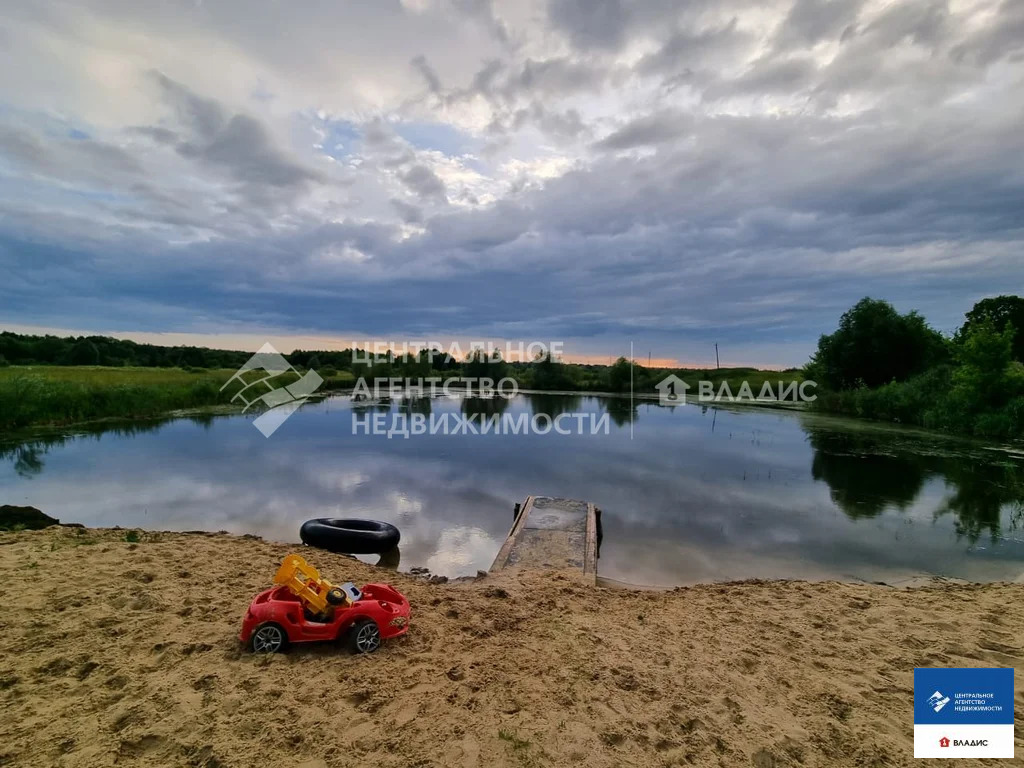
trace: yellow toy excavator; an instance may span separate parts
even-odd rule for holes
[[[318,571],[297,554],[288,554],[274,576],[275,586],[259,593],[252,600],[245,614],[239,639],[257,652],[278,652],[290,643],[343,640],[355,653],[368,653],[378,650],[382,641],[406,634],[409,626],[410,606],[405,596],[387,584],[373,583],[358,588],[351,582],[336,586],[321,577]]]
[[[318,570],[295,553],[284,558],[280,567],[274,577],[274,584],[285,586],[300,599],[306,609],[314,616],[328,616],[333,610],[334,606],[349,606],[362,598],[362,592],[351,582],[336,586],[320,576]]]

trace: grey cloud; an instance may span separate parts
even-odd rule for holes
[[[809,46],[827,38],[838,39],[847,28],[855,22],[863,5],[864,0],[796,0],[782,24],[775,40],[775,47],[781,49],[796,44]]]
[[[442,85],[439,77],[437,73],[430,65],[424,55],[420,54],[412,59],[410,63],[424,79],[432,93],[439,94],[442,90]]]
[[[562,95],[599,88],[606,82],[607,72],[602,68],[567,58],[554,58],[543,60],[529,59],[525,61],[519,74],[509,84],[509,91],[514,92],[519,89],[531,93],[542,93],[552,95]]]
[[[98,180],[107,177],[135,174],[141,172],[141,166],[133,156],[118,146],[89,138],[75,140],[40,136],[18,127],[0,125],[0,153],[18,166],[30,172],[54,178],[68,178],[81,181]]]
[[[610,74],[607,68],[566,57],[555,57],[541,60],[529,58],[513,68],[498,60],[489,61],[475,73],[468,87],[454,90],[447,95],[448,103],[471,100],[479,95],[496,101],[503,105],[515,104],[521,100],[531,100],[540,97],[564,97],[579,93],[599,92],[608,81]]]
[[[613,76],[622,74],[583,62],[564,57],[541,60],[529,59],[513,70],[498,61],[489,61],[473,77],[468,88],[453,91],[447,95],[447,103],[469,102],[480,96],[489,102],[493,111],[488,131],[499,135],[522,129],[531,123],[554,140],[570,139],[591,132],[577,109],[571,108],[563,111],[547,106],[547,102],[586,93],[598,94]]]
[[[688,117],[674,110],[665,110],[638,118],[624,125],[596,144],[599,149],[621,150],[644,146],[651,146],[677,140],[687,135],[691,122]]]
[[[415,165],[406,171],[400,174],[401,181],[415,194],[422,200],[431,200],[437,202],[447,202],[447,190],[443,181],[429,168],[423,165]]]
[[[1004,57],[1024,50],[1024,4],[1015,0],[1005,0],[996,13],[992,15],[987,24],[975,31],[965,40],[953,48],[951,54],[956,61],[970,61],[980,66],[986,66]]]
[[[180,140],[180,136],[177,132],[163,127],[155,126],[136,126],[129,129],[127,132],[147,137],[158,144],[171,145],[177,144]]]
[[[409,224],[419,223],[423,221],[423,214],[422,209],[398,199],[393,198],[389,201],[399,215],[403,222]]]
[[[42,171],[49,172],[54,166],[40,142],[33,135],[11,127],[0,126],[0,154],[17,165],[38,172]]]
[[[741,94],[797,94],[811,87],[818,69],[810,58],[763,59],[754,63],[749,70],[739,77],[731,80],[722,80],[707,87],[703,93],[704,99],[709,101]]]
[[[183,128],[192,132],[186,138],[163,126],[140,126],[133,130],[164,144],[178,139],[175,148],[178,154],[196,162],[204,168],[217,167],[227,172],[232,179],[245,185],[248,197],[270,201],[266,188],[287,188],[300,189],[311,183],[324,181],[323,174],[292,158],[276,144],[264,125],[254,118],[243,114],[232,114],[218,102],[200,96],[159,72],[154,72],[153,77],[159,85],[165,102],[171,106]]]
[[[322,180],[322,175],[290,159],[274,145],[263,125],[253,118],[243,115],[234,115],[208,144],[203,145],[187,142],[178,145],[179,154],[204,162],[221,166],[228,170],[234,178],[249,184],[279,187],[291,187]]]
[[[483,99],[491,111],[487,132],[503,135],[532,125],[556,142],[589,133],[579,110],[574,108],[562,110],[546,106],[543,102],[592,93],[598,96],[610,81],[628,78],[629,69],[621,65],[612,67],[567,56],[558,56],[541,59],[527,58],[520,62],[489,58],[470,78],[467,84],[444,89],[440,78],[424,57],[418,56],[412,62],[428,85],[428,89],[446,108],[470,105],[476,110]]]
[[[204,139],[213,139],[223,127],[227,120],[226,111],[218,102],[199,96],[181,84],[171,79],[159,71],[154,71],[150,74],[160,87],[164,101],[174,109],[180,122],[192,129],[197,136]]]
[[[640,37],[661,42],[665,37],[682,28],[695,31],[710,18],[722,18],[740,14],[756,4],[745,0],[730,0],[724,4],[715,0],[644,0],[640,2],[625,0],[547,0],[548,21],[582,52],[604,54],[621,50],[627,41]]]
[[[366,153],[378,167],[390,170],[400,168],[414,161],[415,156],[408,144],[395,133],[394,129],[381,119],[377,118],[367,123],[363,128],[363,140],[366,149]]]
[[[589,128],[585,124],[579,112],[575,108],[560,112],[545,109],[539,104],[534,104],[534,116],[540,128],[549,135],[572,139],[589,132]]]
[[[616,49],[622,44],[626,30],[628,14],[621,0],[548,0],[548,15],[553,25],[567,35],[577,47],[582,49],[595,48]]]
[[[363,126],[363,141],[368,145],[372,147],[381,147],[390,146],[397,142],[397,138],[393,130],[388,127],[383,121],[377,118]]]
[[[505,134],[519,130],[531,123],[535,125],[550,138],[557,140],[570,140],[592,132],[576,109],[571,109],[561,112],[547,109],[540,101],[534,101],[529,106],[518,109],[503,116],[504,120],[496,118],[487,129],[491,134]]]
[[[395,159],[396,162],[404,162],[401,158],[407,158],[409,154],[409,146],[397,136],[393,128],[379,118],[375,118],[362,127],[362,140],[370,152],[377,156],[384,156]]]
[[[487,94],[491,93],[494,84],[498,76],[503,70],[505,65],[501,60],[493,59],[485,64],[473,77],[472,81],[468,90],[469,94]]]
[[[454,0],[454,6],[458,12],[476,20],[482,24],[497,41],[508,44],[509,40],[509,31],[503,22],[496,17],[492,0]]]
[[[289,205],[312,184],[325,180],[323,174],[300,163],[281,150],[262,124],[246,115],[232,115],[215,101],[199,97],[183,86],[157,73],[152,75],[164,104],[170,106],[176,129],[160,125],[126,127],[120,132],[106,131],[107,139],[94,138],[45,118],[26,116],[21,126],[13,122],[0,123],[0,152],[9,159],[13,173],[0,174],[0,192],[16,183],[19,197],[9,199],[8,211],[20,221],[21,232],[36,226],[45,237],[66,237],[84,247],[89,242],[128,241],[141,250],[141,239],[183,239],[244,236],[268,227],[269,215]]]
[[[819,71],[813,93],[818,109],[832,109],[845,97],[853,96],[867,99],[896,112],[915,108],[919,111],[927,105],[941,106],[954,94],[968,87],[978,74],[956,65],[944,52],[959,30],[948,21],[946,8],[941,3],[908,7],[890,7],[870,24],[847,36],[837,55]],[[892,49],[899,46],[914,46],[919,53],[912,57],[893,56]],[[883,18],[889,18],[889,24],[883,24]]]
[[[72,142],[65,145],[71,152],[88,158],[95,163],[106,172],[115,171],[121,171],[127,173],[136,173],[141,171],[141,166],[136,158],[121,148],[105,142],[86,139]]]
[[[1002,162],[1024,144],[1024,139],[966,123],[951,130],[932,126],[894,141],[887,130],[862,123],[857,131],[842,123],[825,128],[810,118],[722,119],[695,124],[693,144],[684,151],[664,152],[640,161],[618,159],[561,177],[514,208],[431,221],[432,238],[423,245],[429,249],[498,248],[528,231],[565,259],[573,258],[565,239],[578,239],[589,271],[599,271],[604,261],[667,278],[678,265],[660,255],[645,265],[640,254],[684,254],[689,262],[713,269],[715,255],[740,249],[764,249],[772,242],[782,249],[819,248],[836,254],[858,247],[879,248],[894,255],[902,248],[944,239],[1009,238],[1019,225],[1012,210],[1024,202],[1024,191]],[[646,232],[647,242],[619,243],[637,230]],[[749,216],[757,210],[775,211],[757,219]],[[971,178],[963,177],[961,166],[974,168]],[[969,133],[976,137],[972,145],[959,139]],[[969,200],[962,193],[967,187],[977,191]],[[624,251],[632,255],[626,263],[618,256]],[[832,275],[840,260],[823,273]],[[956,161],[948,153],[956,147]]]
[[[909,39],[920,45],[936,45],[951,31],[949,27],[950,14],[947,0],[921,0],[917,2],[895,3],[887,7],[882,13],[863,29],[863,34],[874,37],[879,46],[890,47],[904,39]]]
[[[589,337],[596,352],[645,335],[666,353],[708,335],[796,351],[780,362],[798,363],[844,308],[867,293],[893,299],[902,310],[918,307],[937,325],[952,327],[974,299],[1020,282],[1023,138],[1020,132],[1021,3],[1005,2],[989,20],[967,7],[903,1],[885,7],[785,0],[748,17],[751,0],[551,5],[552,28],[473,0],[455,0],[415,16],[432,35],[408,33],[394,51],[366,52],[351,72],[337,63],[317,19],[312,35],[301,16],[254,20],[201,65],[222,64],[237,52],[258,64],[275,96],[274,107],[294,108],[289,128],[322,110],[326,140],[344,147],[313,173],[261,121],[246,115],[253,82],[238,85],[239,107],[205,97],[205,84],[155,77],[165,113],[134,129],[99,131],[84,143],[65,138],[68,126],[25,127],[6,109],[0,116],[0,256],[17,281],[4,286],[2,305],[11,316],[100,313],[108,327],[187,326],[201,316],[211,324],[268,322],[279,328],[331,330],[357,325],[368,334],[494,332]],[[453,146],[490,121],[497,149],[473,151],[479,186],[446,188],[422,152],[394,129],[415,122],[416,142]],[[502,172],[502,164],[558,155],[571,171],[551,178]],[[180,13],[159,18],[205,40],[222,32]],[[359,5],[360,18],[411,19],[396,3]],[[452,313],[423,300],[437,290],[459,297]],[[373,257],[358,265],[330,257],[349,246]],[[473,208],[442,203],[474,200],[482,191],[498,200]],[[826,64],[807,48],[831,40]],[[505,37],[479,34],[491,23],[507,25]],[[144,34],[148,22],[138,11],[132,20]],[[488,311],[494,304],[508,308],[500,319]],[[223,20],[237,8],[219,4]],[[46,280],[60,266],[59,286]]]
[[[636,66],[638,72],[646,75],[659,74],[672,76],[696,68],[705,69],[718,63],[727,61],[752,42],[750,34],[739,30],[737,20],[733,18],[726,25],[697,30],[686,28],[677,30],[667,38],[658,50],[642,57]]]

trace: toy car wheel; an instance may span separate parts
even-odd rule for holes
[[[327,604],[338,605],[345,603],[346,597],[345,592],[339,588],[335,587],[328,591],[326,597]]]
[[[256,653],[275,653],[281,651],[287,643],[287,638],[283,629],[275,624],[269,623],[261,626],[252,634],[251,644],[252,650]]]
[[[355,623],[350,630],[348,641],[349,646],[353,653],[372,653],[380,647],[381,641],[381,634],[377,625],[374,621],[367,619]]]

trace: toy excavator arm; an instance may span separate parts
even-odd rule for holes
[[[325,579],[321,578],[317,569],[309,564],[300,555],[292,554],[285,557],[274,578],[274,583],[285,586],[302,601],[313,614],[322,614],[330,604],[337,604],[347,598],[344,594],[333,594],[338,589]]]

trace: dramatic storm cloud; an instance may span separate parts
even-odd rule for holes
[[[77,329],[400,339],[562,339],[571,354],[616,356],[634,344],[637,355],[706,362],[718,341],[728,362],[799,364],[845,308],[865,294],[888,299],[902,309],[919,308],[941,331],[953,330],[975,299],[1024,288],[1024,4],[1010,0],[808,0],[696,2],[601,0],[326,0],[299,4],[229,0],[147,3],[89,0],[41,3],[6,2],[0,31],[0,323]]]

